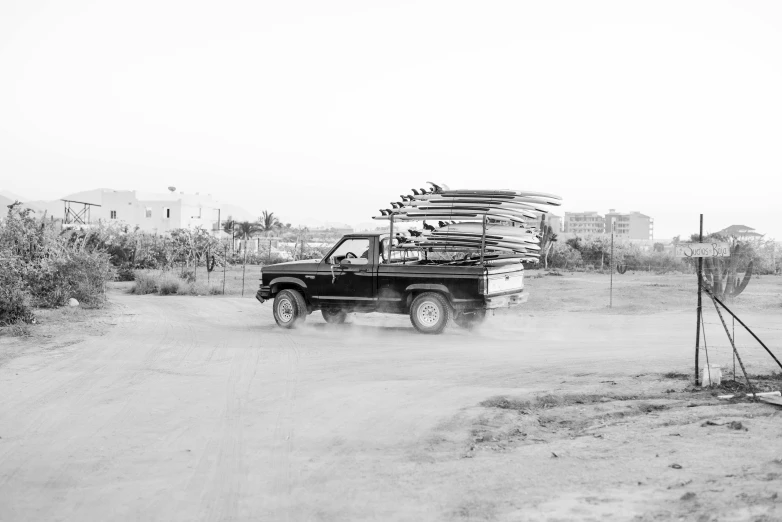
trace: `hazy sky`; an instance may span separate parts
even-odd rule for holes
[[[0,4],[0,187],[38,200],[96,187],[164,191],[169,184],[187,192],[209,193],[257,213],[266,207],[293,224],[311,219],[363,223],[401,193],[435,179],[459,188],[524,188],[559,193],[565,198],[564,210],[639,210],[655,217],[657,238],[696,231],[699,213],[704,212],[707,231],[743,223],[782,240],[779,187],[782,176],[782,1],[583,2],[333,1],[68,1],[4,0]]]

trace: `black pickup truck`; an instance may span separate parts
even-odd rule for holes
[[[328,323],[343,323],[348,313],[384,312],[410,315],[411,322],[419,332],[434,334],[441,333],[451,318],[461,327],[470,328],[483,321],[487,310],[517,305],[527,301],[527,296],[523,290],[523,266],[519,263],[503,266],[461,266],[402,253],[389,248],[388,234],[346,234],[322,260],[295,261],[267,266],[262,269],[261,285],[255,297],[262,303],[273,298],[273,314],[278,326],[291,329],[313,311],[320,310]]]

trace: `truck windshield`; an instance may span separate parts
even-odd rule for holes
[[[331,259],[328,261],[332,264],[338,264],[345,259],[355,259],[354,264],[359,264],[363,261],[364,263],[368,262],[370,241],[366,238],[355,238],[351,239],[345,239],[331,254]]]

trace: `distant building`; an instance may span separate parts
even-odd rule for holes
[[[552,213],[548,213],[546,218],[546,222],[547,221],[551,227],[554,233],[561,233],[562,231],[563,222],[562,217]]]
[[[337,236],[342,236],[347,234],[351,234],[355,231],[353,228],[347,225],[342,226],[328,227],[320,227],[309,229],[310,237],[315,238]]]
[[[551,227],[554,233],[562,233],[562,217],[552,213],[547,213],[545,219],[546,223],[548,223]],[[533,218],[528,218],[526,217],[522,218],[524,222],[525,226],[532,227],[536,227],[536,228],[540,226],[541,218],[540,216]]]
[[[605,232],[605,218],[596,212],[592,211],[587,211],[583,212],[565,212],[564,221],[564,232],[568,233],[585,235],[586,234],[601,234]]]
[[[90,208],[90,222],[123,223],[133,227],[139,227],[142,231],[162,233],[181,228],[193,228],[200,227],[212,231],[219,231],[219,221],[227,217],[221,216],[219,204],[209,195],[189,194],[171,192],[167,193],[153,193],[122,190],[97,189],[78,194],[79,201],[96,205]]]
[[[729,237],[735,237],[738,239],[744,240],[757,239],[762,237],[765,235],[755,232],[755,229],[744,225],[732,225],[716,233]]]
[[[653,224],[654,222],[652,218],[637,211],[633,211],[626,213],[617,212],[611,208],[605,217],[605,233],[611,233],[612,222],[615,226],[614,231],[617,235],[628,237],[629,239],[646,240],[651,240],[654,236]]]

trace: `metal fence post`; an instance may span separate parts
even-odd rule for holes
[[[701,319],[702,309],[702,269],[703,257],[698,258],[697,278],[698,286],[696,320],[696,334],[695,357],[695,384],[697,387],[700,383],[699,372],[699,360],[700,338]],[[702,243],[703,235],[703,214],[700,214],[699,242]]]

